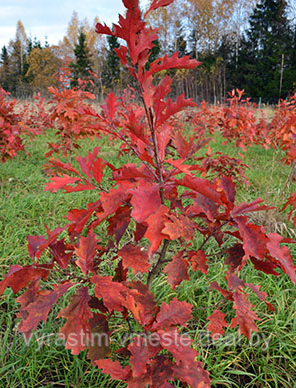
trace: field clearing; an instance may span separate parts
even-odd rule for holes
[[[275,312],[269,312],[264,304],[254,297],[251,301],[258,309],[256,313],[262,319],[258,324],[258,335],[253,337],[249,344],[244,337],[239,340],[236,330],[227,329],[226,334],[227,341],[222,339],[215,343],[210,343],[203,333],[207,323],[206,318],[214,309],[217,302],[217,293],[213,291],[207,292],[207,283],[203,274],[192,272],[191,281],[185,281],[173,291],[165,281],[165,276],[161,275],[153,284],[153,290],[158,300],[169,300],[176,295],[194,306],[193,319],[188,326],[187,331],[195,340],[196,348],[200,354],[200,358],[211,375],[213,388],[227,387],[232,388],[252,387],[257,388],[296,388],[296,289],[287,276],[273,277],[253,272],[250,264],[242,271],[243,279],[250,283],[262,284],[262,290],[269,295],[268,301],[276,306]],[[66,222],[63,217],[69,209],[85,207],[88,202],[96,200],[97,192],[74,193],[68,194],[44,192],[43,188],[49,180],[42,167],[46,161],[44,154],[47,150],[46,142],[54,140],[54,131],[49,131],[43,136],[38,136],[31,145],[28,140],[27,149],[31,156],[20,153],[14,158],[0,165],[0,278],[2,279],[12,264],[24,265],[30,262],[26,247],[26,236],[45,233],[44,223],[52,230],[60,221],[63,226]],[[86,360],[86,352],[74,357],[49,335],[57,332],[61,322],[56,320],[58,308],[54,308],[45,325],[40,325],[32,341],[27,346],[15,327],[18,308],[13,292],[8,288],[0,298],[0,337],[1,341],[0,360],[0,388],[9,387],[49,387],[118,387],[123,385],[110,380]],[[280,151],[270,150],[265,151],[256,146],[248,148],[243,162],[251,168],[245,172],[251,186],[240,185],[237,200],[248,202],[260,196],[268,204],[280,206],[282,199],[282,190],[289,174],[289,168],[281,164],[282,155]],[[276,231],[290,237],[294,236],[293,226],[288,222],[285,214],[280,214],[277,209],[268,211],[265,215],[254,214],[252,220],[256,224],[256,219],[269,231]],[[126,155],[119,159],[117,155],[117,146],[106,142],[102,147],[100,156],[117,166],[134,161],[132,157]],[[212,255],[209,278],[213,281],[223,278],[223,268],[220,257],[216,254],[218,247],[213,244],[209,244],[206,252]],[[232,145],[221,146],[223,141],[219,135],[215,135],[215,141],[210,144],[212,151],[220,151],[234,157],[238,157],[238,150]],[[84,140],[80,142],[82,147],[76,154],[85,155],[97,145],[102,145],[102,141]],[[288,186],[286,195],[295,190],[296,184],[293,180]],[[104,244],[107,236],[99,232],[98,236]],[[296,248],[291,247],[292,256],[296,259]],[[124,333],[126,327],[118,327],[118,332]],[[38,349],[43,340],[44,346]]]

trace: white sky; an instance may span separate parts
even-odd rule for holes
[[[87,18],[91,25],[96,15],[98,16],[101,22],[111,26],[112,22],[118,23],[118,14],[124,12],[124,7],[121,0],[0,0],[0,50],[3,45],[7,45],[10,39],[15,39],[16,25],[18,20],[21,20],[25,28],[27,35],[33,39],[35,36],[44,44],[46,36],[49,44],[54,44],[61,40],[66,33],[66,30],[74,10],[77,12],[80,20]]]

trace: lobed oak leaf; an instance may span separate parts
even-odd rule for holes
[[[71,298],[70,304],[61,310],[56,318],[66,318],[67,320],[63,327],[60,330],[60,337],[66,341],[65,348],[67,349],[71,349],[71,353],[77,355],[81,351],[85,350],[85,340],[90,333],[90,327],[87,321],[94,316],[93,315],[90,308],[88,303],[91,298],[88,293],[88,289],[85,287],[80,287],[76,292]]]
[[[205,370],[201,362],[191,361],[190,363],[182,364],[178,366],[174,366],[173,370],[174,372],[174,376],[183,382],[185,382],[192,388],[210,388],[211,384],[208,371]]]
[[[22,314],[23,320],[19,323],[18,330],[27,334],[32,332],[32,330],[36,330],[38,325],[40,321],[46,322],[49,312],[59,299],[73,284],[68,282],[66,282],[59,285],[54,285],[54,290],[42,290],[37,292],[34,297],[34,300],[25,307]],[[24,311],[26,312],[26,316],[24,315]]]
[[[95,361],[95,363],[99,369],[102,369],[103,373],[108,374],[110,375],[113,380],[120,380],[124,381],[128,378],[131,373],[131,371],[130,366],[125,366],[124,368],[120,365],[119,361],[113,361],[109,359],[102,359],[104,360],[99,360]]]
[[[185,175],[183,179],[181,180],[175,180],[178,185],[186,187],[201,194],[207,198],[211,200],[216,203],[222,204],[220,196],[220,193],[217,191],[216,186],[205,179],[201,179],[193,176]]]
[[[95,201],[97,202],[87,204],[87,209],[71,209],[68,213],[66,218],[70,221],[70,225],[68,227],[68,232],[71,238],[75,236],[80,234],[92,215],[101,205],[101,201]]]
[[[135,246],[131,244],[127,244],[129,245],[125,245],[122,249],[118,251],[118,255],[123,258],[122,259],[123,265],[125,268],[132,268],[132,269],[135,275],[139,272],[148,272],[150,266],[148,262],[148,253],[145,251],[139,246]]]
[[[168,278],[167,280],[173,290],[178,285],[184,280],[189,280],[188,269],[189,265],[187,261],[183,258],[184,251],[180,251],[173,257],[171,262],[165,266],[164,271],[164,272],[168,274]]]
[[[253,264],[255,269],[259,270],[267,274],[271,274],[275,276],[280,276],[280,274],[274,270],[278,268],[278,266],[277,265],[271,262],[266,260],[266,261],[259,260],[253,257],[250,258],[250,259]]]
[[[269,241],[263,230],[263,227],[257,225],[251,224],[247,224],[247,219],[243,216],[235,216],[235,222],[237,223],[239,231],[243,240],[243,247],[245,254],[246,259],[252,256],[258,259],[263,260],[268,251],[266,246]]]
[[[125,295],[128,290],[123,284],[112,280],[112,276],[103,276],[95,275],[91,278],[91,282],[95,284],[95,293],[96,297],[103,299],[103,302],[110,312],[114,310],[123,312],[124,310]]]
[[[283,237],[276,233],[271,233],[267,235],[269,240],[267,244],[267,248],[271,256],[275,258],[279,261],[281,267],[288,276],[289,276],[293,283],[296,283],[296,267],[293,262],[289,251],[288,247],[284,246],[279,247],[279,245],[284,239]]]
[[[186,322],[191,319],[191,315],[192,305],[184,301],[180,302],[177,298],[173,298],[168,304],[164,302],[162,304],[159,313],[158,313],[155,321],[152,326],[152,329],[155,330],[167,329],[172,327],[181,326],[186,326]]]
[[[241,293],[235,292],[233,295],[234,304],[234,308],[236,311],[236,317],[232,319],[230,328],[232,328],[238,325],[239,327],[239,333],[245,335],[247,339],[250,339],[251,330],[258,332],[257,327],[254,320],[260,320],[255,313],[251,310],[252,304],[247,300],[247,296]]]
[[[259,285],[255,285],[250,283],[246,283],[246,284],[257,296],[260,300],[264,301],[270,311],[275,311],[275,310],[274,306],[270,303],[266,301],[267,294],[265,292],[261,291],[260,290],[261,286]]]
[[[27,247],[30,257],[31,257],[33,261],[35,257],[39,247],[40,246],[44,243],[46,242],[46,240],[44,236],[32,236],[28,235],[27,238],[28,242]]]
[[[66,269],[69,263],[69,262],[73,255],[73,252],[74,248],[72,244],[67,244],[64,239],[62,239],[50,244],[49,249],[54,261],[56,261],[59,266],[64,269]]]
[[[39,291],[39,283],[40,277],[36,279],[31,281],[28,288],[23,294],[18,297],[16,301],[21,304],[19,311],[17,315],[17,318],[22,318],[20,319],[25,320],[28,316],[28,312],[26,311],[26,307],[30,304],[36,300],[36,297]],[[23,332],[26,342],[30,337],[31,332],[30,328],[27,332]]]
[[[174,379],[173,364],[173,363],[167,356],[163,355],[158,355],[158,356],[152,359],[151,361],[152,377],[152,381],[153,387],[166,388],[174,388],[174,385],[171,384],[166,381]]]
[[[59,234],[60,234],[67,228],[67,224],[64,228],[59,227],[59,226],[52,231],[51,232],[45,224],[45,226],[47,234],[47,240],[45,237],[45,241],[39,245],[37,250],[36,253],[36,258],[38,259],[45,250],[46,249],[53,243],[55,242]]]
[[[134,377],[139,377],[147,373],[147,365],[150,357],[149,352],[145,344],[145,339],[142,337],[138,335],[133,338],[133,342],[129,344],[128,349],[130,351],[131,355],[130,361],[132,365],[132,373]]]
[[[146,11],[144,15],[144,20],[148,14],[149,13],[153,10],[170,5],[174,0],[153,0],[150,5],[149,9]]]
[[[48,276],[50,268],[46,268],[45,266],[36,266],[30,265],[24,266],[14,265],[9,267],[11,268],[8,273],[5,277],[0,283],[0,296],[8,286],[11,288],[15,294],[23,288],[30,282],[40,278],[41,276],[45,281]]]
[[[260,198],[257,198],[257,199],[250,203],[242,203],[235,207],[231,212],[231,216],[234,218],[236,218],[238,216],[244,215],[250,212],[273,209],[273,207],[271,207],[264,205],[258,206],[259,204],[263,202],[264,201]]]
[[[94,314],[89,320],[90,335],[90,339],[86,339],[86,347],[88,350],[87,356],[91,361],[93,365],[95,365],[94,361],[105,358],[110,356],[111,352],[110,346],[109,329],[108,323],[106,317],[102,314]]]
[[[207,331],[211,331],[211,335],[214,339],[217,335],[215,334],[224,335],[224,332],[223,327],[228,327],[228,325],[224,318],[226,317],[226,314],[222,313],[219,309],[216,309],[211,315],[207,317],[208,318],[206,319],[210,321],[207,327]]]
[[[192,270],[194,271],[198,270],[205,274],[207,274],[208,270],[207,259],[205,252],[201,250],[197,250],[199,251],[191,251],[187,252],[189,259],[190,262],[192,266]]]
[[[97,241],[95,237],[95,235],[93,231],[92,231],[86,236],[88,237],[81,237],[79,241],[79,245],[76,249],[75,247],[75,252],[78,258],[76,261],[76,264],[81,270],[85,275],[88,275],[89,270],[90,271],[94,273],[95,272],[94,267],[94,259],[96,255],[97,251]]]
[[[157,212],[161,205],[161,200],[159,192],[159,185],[155,183],[149,184],[143,181],[141,185],[135,189],[129,191],[132,195],[131,203],[133,207],[132,213],[131,214],[134,219],[139,223],[143,222],[150,216]]]
[[[109,227],[108,225],[107,231],[110,236],[114,235],[116,243],[118,244],[125,232],[127,228],[130,223],[131,217],[131,210],[130,206],[121,206],[115,213],[115,214],[108,219]]]
[[[75,183],[78,181],[81,181],[81,179],[77,177],[72,177],[68,175],[64,174],[62,175],[64,176],[59,176],[53,177],[51,178],[51,182],[46,184],[45,188],[44,186],[44,191],[48,190],[48,191],[52,192],[56,192],[60,189],[64,189],[67,185]]]
[[[139,282],[133,282],[129,284],[129,288],[123,305],[131,312],[135,320],[143,326],[147,326],[154,320],[157,313],[159,309],[157,305],[153,294],[149,290],[147,286]]]
[[[147,229],[144,236],[146,238],[150,241],[150,246],[148,250],[149,256],[156,252],[159,247],[161,243],[168,236],[161,232],[165,226],[165,221],[168,220],[168,209],[165,205],[161,205],[155,214],[150,215],[146,220],[147,225]]]
[[[165,228],[161,231],[165,234],[168,235],[171,240],[173,240],[177,239],[181,237],[186,241],[188,240],[192,240],[195,232],[195,223],[188,218],[188,217],[181,215],[177,218],[176,216],[172,215],[169,216],[170,220],[169,219],[166,223],[165,221]]]
[[[115,95],[112,90],[111,90],[110,94],[109,92],[105,101],[105,105],[102,106],[102,107],[107,114],[110,120],[113,121],[115,117],[116,110],[119,104],[117,101],[117,97]]]

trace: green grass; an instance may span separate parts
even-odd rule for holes
[[[239,340],[235,329],[227,329],[225,338],[214,343],[203,337],[207,321],[206,317],[212,313],[220,298],[215,291],[209,292],[205,276],[199,273],[191,273],[191,282],[185,281],[173,291],[166,282],[166,277],[162,275],[153,282],[153,290],[159,302],[168,301],[174,296],[193,304],[193,318],[186,329],[195,340],[195,346],[205,367],[210,373],[214,388],[228,387],[233,388],[251,387],[256,388],[296,388],[296,293],[295,288],[286,275],[276,278],[254,272],[251,266],[247,266],[242,272],[243,279],[247,282],[262,285],[262,289],[269,295],[268,301],[274,304],[276,308],[275,312],[269,312],[263,302],[252,296],[251,301],[256,307],[256,313],[262,319],[258,323],[258,337],[254,336],[249,343],[244,337]],[[2,279],[12,264],[25,264],[31,262],[27,253],[26,240],[27,235],[45,234],[44,222],[51,229],[59,224],[64,225],[66,221],[63,217],[71,208],[84,208],[89,201],[97,200],[97,193],[89,192],[66,194],[44,192],[43,188],[48,179],[42,168],[45,161],[44,154],[47,150],[46,141],[53,141],[54,135],[50,130],[45,136],[40,136],[27,146],[30,156],[21,153],[14,159],[8,161],[0,166],[0,278]],[[0,388],[65,387],[121,387],[120,383],[112,381],[89,363],[84,352],[75,357],[60,344],[48,338],[49,333],[57,333],[61,320],[56,318],[59,308],[67,303],[65,297],[53,310],[45,324],[40,324],[31,342],[27,345],[16,329],[18,305],[15,301],[16,297],[8,288],[0,299]],[[289,168],[280,164],[281,153],[271,150],[265,151],[256,146],[248,149],[243,161],[251,167],[246,173],[251,186],[240,185],[237,196],[240,201],[250,201],[260,196],[269,204],[279,205],[281,201],[281,192],[289,172]],[[287,221],[287,217],[276,210],[267,212],[264,217],[254,213],[254,222],[261,222],[269,231],[281,230],[287,235],[293,234],[293,228]],[[209,279],[219,281],[223,278],[224,271],[220,256],[214,255],[217,250],[216,244],[209,243],[206,248],[211,255]],[[117,146],[106,143],[101,148],[102,157],[119,167],[123,163],[130,161],[131,157],[125,155],[121,161],[117,157]],[[213,151],[222,151],[232,156],[238,156],[238,150],[232,145],[221,146],[222,140],[217,134],[211,146]],[[96,145],[102,145],[103,142],[84,140],[77,154],[84,155]],[[46,340],[44,346],[39,349],[37,338]],[[289,192],[296,189],[293,181],[288,188]],[[261,341],[255,346],[254,341],[260,337]],[[292,247],[293,257],[296,257],[296,249]],[[268,347],[261,339],[268,341]]]

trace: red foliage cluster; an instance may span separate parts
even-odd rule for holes
[[[69,88],[71,80],[71,74],[70,70],[64,67],[58,77],[60,87],[49,87],[48,90],[52,95],[52,99],[48,102],[50,114],[49,117],[49,121],[55,125],[57,130],[56,134],[59,140],[55,143],[48,143],[51,150],[45,154],[46,157],[50,156],[54,153],[62,152],[65,157],[75,148],[79,148],[77,141],[82,138],[94,136],[94,131],[91,127],[90,118],[84,114],[85,110],[91,109],[87,102],[95,99],[95,95],[85,89],[89,81],[78,80],[78,88]]]
[[[270,134],[269,136],[273,145],[274,146],[279,147],[286,152],[286,159],[284,160],[286,164],[291,164],[295,160],[296,156],[296,94],[285,100],[280,100],[270,125]]]
[[[37,101],[34,103],[23,103],[19,104],[18,108],[22,119],[22,132],[27,134],[32,137],[45,133],[46,129],[53,127],[53,123],[50,117],[49,111],[49,107],[46,101],[41,96],[39,92],[34,98]]]
[[[170,4],[173,0],[154,0],[146,14],[142,16],[137,0],[124,0],[126,13],[112,29],[98,23],[97,32],[115,36],[126,42],[116,52],[137,82],[142,108],[126,98],[118,99],[111,91],[100,115],[80,102],[87,96],[80,90],[52,90],[59,107],[55,114],[66,130],[73,131],[73,123],[77,123],[77,127],[91,121],[93,129],[121,142],[120,152],[130,152],[138,159],[138,164],[127,163],[118,168],[99,157],[100,148],[96,148],[85,157],[77,157],[78,168],[51,158],[50,163],[56,173],[44,189],[54,192],[61,189],[65,192],[92,190],[97,191],[97,200],[87,204],[86,209],[71,209],[67,215],[67,225],[47,232],[47,236],[28,236],[28,251],[33,263],[22,267],[14,264],[0,285],[0,295],[9,286],[15,294],[27,286],[27,290],[16,300],[21,304],[19,330],[28,337],[41,321],[45,322],[49,312],[58,299],[71,288],[72,297],[69,305],[60,311],[59,316],[66,320],[59,333],[66,340],[66,346],[74,355],[87,348],[91,361],[114,379],[122,380],[131,388],[147,386],[155,388],[170,388],[175,378],[194,388],[210,388],[210,380],[200,361],[196,361],[197,351],[191,347],[192,340],[184,335],[183,328],[189,325],[192,318],[192,305],[174,298],[168,303],[157,304],[153,293],[153,281],[162,270],[167,276],[167,282],[173,290],[198,271],[207,276],[209,267],[206,245],[210,239],[215,240],[225,267],[225,281],[222,285],[209,279],[210,288],[221,294],[221,301],[210,316],[207,328],[213,337],[224,334],[224,327],[238,327],[239,332],[249,338],[251,330],[257,331],[256,321],[260,320],[248,299],[248,290],[254,292],[260,300],[265,302],[268,309],[273,309],[259,285],[247,284],[240,276],[240,271],[248,264],[258,271],[278,277],[282,270],[296,284],[295,268],[288,248],[280,244],[292,242],[275,233],[266,233],[263,227],[249,222],[250,213],[270,209],[258,198],[250,203],[236,203],[236,191],[230,170],[236,162],[220,154],[216,163],[210,161],[211,154],[201,158],[197,153],[207,142],[201,130],[201,138],[197,136],[198,130],[189,135],[182,122],[178,122],[178,113],[196,104],[182,95],[174,102],[168,98],[172,81],[167,75],[158,84],[154,83],[154,75],[163,70],[174,68],[193,69],[199,63],[186,56],[179,58],[178,53],[160,58],[151,63],[148,71],[146,66],[158,29],[146,28],[145,17],[151,10]],[[244,107],[240,108],[233,95],[234,103],[222,120],[226,126],[224,134],[231,137],[230,128],[235,121],[237,145],[259,141],[252,128],[248,136],[242,133],[242,121],[253,125],[252,114],[243,119]],[[110,339],[117,333],[119,319],[131,336],[129,343],[111,352]],[[51,290],[44,287],[50,274],[57,270],[63,280]],[[94,343],[90,340],[95,332],[109,339],[104,343]],[[94,232],[106,225],[106,238],[100,241]],[[233,307],[234,317],[230,320],[225,313],[229,304]],[[202,178],[201,173],[214,172],[209,179]],[[40,258],[46,251],[51,260],[44,264],[45,258]],[[242,164],[234,174],[243,174]],[[196,242],[198,238],[202,240],[198,247]],[[110,272],[106,276],[106,264]],[[65,151],[70,148],[65,142]]]
[[[258,121],[254,113],[255,105],[250,103],[250,99],[249,98],[242,100],[244,90],[241,91],[237,89],[232,91],[229,100],[229,106],[223,106],[218,114],[219,119],[218,122],[222,136],[226,138],[226,141],[234,140],[237,147],[239,147],[244,151],[246,151],[246,146],[251,146],[255,144],[259,144],[265,148],[269,147],[268,128],[264,120]]]
[[[9,158],[13,157],[20,151],[24,151],[24,146],[21,137],[21,129],[20,124],[22,119],[20,115],[16,111],[16,101],[14,100],[9,101],[8,97],[9,93],[0,88],[0,144],[1,162],[5,162]]]

